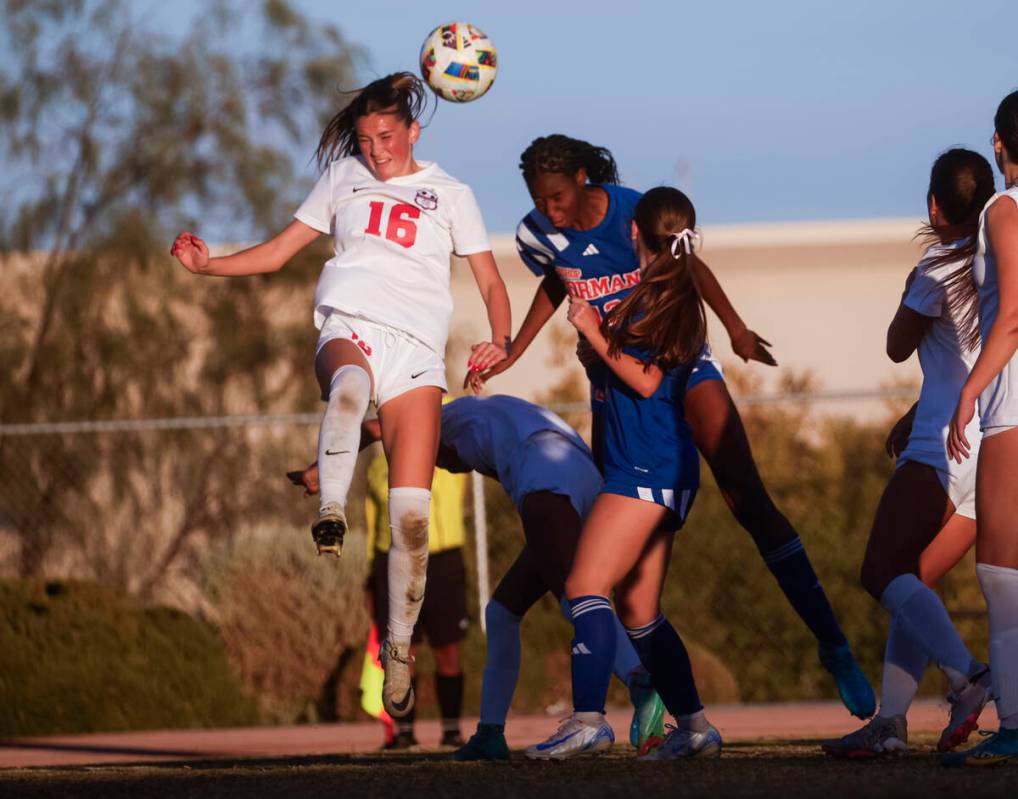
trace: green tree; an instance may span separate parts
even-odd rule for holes
[[[309,292],[324,251],[305,253],[268,287],[266,280],[220,281],[189,278],[170,261],[166,248],[179,227],[224,230],[241,239],[279,228],[303,188],[293,152],[310,153],[323,120],[343,101],[339,90],[353,86],[357,52],[330,26],[313,25],[282,0],[265,0],[256,12],[240,4],[219,1],[183,35],[165,34],[123,0],[8,0],[5,5],[6,51],[0,66],[0,146],[9,183],[6,202],[0,210],[0,255],[4,260],[0,306],[0,423],[201,415],[312,407],[316,398],[308,365],[314,332],[308,321]],[[222,537],[242,518],[281,503],[279,494],[243,481],[267,458],[279,457],[286,435],[267,436],[270,446],[253,449],[249,437],[219,431],[153,436],[0,437],[0,525],[14,531],[20,543],[18,571],[26,576],[43,572],[56,554],[74,563],[73,573],[109,580],[144,596],[154,590],[194,536]]]

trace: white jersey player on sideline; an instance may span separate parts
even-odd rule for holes
[[[989,658],[999,726],[997,733],[970,750],[943,756],[947,766],[982,766],[1004,763],[1018,756],[1018,222],[1018,90],[1005,97],[995,113],[993,144],[996,163],[1004,177],[1006,190],[990,199],[980,218],[978,248],[972,272],[978,291],[982,350],[959,396],[948,439],[948,452],[957,462],[971,455],[971,441],[965,432],[975,413],[977,401],[983,438],[978,458],[977,503],[979,510],[977,537],[977,572],[987,606],[989,621]]]
[[[346,527],[345,505],[357,455],[361,424],[370,401],[378,407],[380,431],[389,465],[388,509],[393,534],[388,564],[389,605],[388,632],[380,654],[384,669],[383,706],[392,717],[403,717],[413,708],[410,644],[425,590],[430,489],[439,434],[441,396],[446,389],[444,355],[452,303],[449,290],[450,255],[467,257],[488,311],[493,341],[475,344],[467,366],[474,370],[488,368],[506,357],[511,328],[509,304],[472,191],[432,163],[414,160],[413,147],[420,134],[419,118],[428,96],[421,82],[410,73],[394,73],[365,86],[325,127],[316,154],[323,174],[291,224],[271,240],[231,256],[211,258],[203,240],[188,232],[178,235],[171,251],[192,273],[233,276],[273,272],[322,234],[332,234],[335,252],[322,271],[315,294],[314,321],[320,331],[315,360],[316,374],[326,408],[319,433],[320,513],[311,531],[319,552],[340,555]]]
[[[979,353],[976,298],[971,276],[981,209],[994,191],[993,167],[977,152],[956,147],[941,154],[932,166],[929,190],[929,224],[922,233],[935,239],[907,280],[905,293],[887,333],[887,351],[892,360],[902,363],[917,351],[924,378],[918,402],[888,436],[889,453],[899,452],[896,470],[883,495],[874,520],[862,568],[862,585],[890,614],[879,711],[867,725],[839,739],[822,742],[822,748],[835,757],[868,758],[897,753],[907,748],[907,714],[929,661],[938,664],[950,686],[950,717],[937,745],[940,751],[950,751],[968,740],[990,695],[990,675],[986,664],[975,659],[958,634],[943,603],[931,587],[970,550],[976,534],[976,460],[955,463],[947,458],[946,441],[955,400]],[[978,447],[978,423],[973,421],[966,433]]]

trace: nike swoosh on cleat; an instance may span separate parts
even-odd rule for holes
[[[350,452],[349,450],[337,451],[326,450],[325,453],[327,455],[332,455],[347,454]]]
[[[402,701],[398,702],[393,701],[392,704],[394,710],[401,712],[405,709],[409,703],[410,696],[412,691],[408,689],[408,690]]]
[[[576,731],[562,738],[542,744],[538,744],[537,749],[540,751],[551,748],[567,741],[576,736],[579,731]]]

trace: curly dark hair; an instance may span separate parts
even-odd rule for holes
[[[620,182],[616,162],[608,149],[560,134],[553,134],[535,139],[521,155],[520,166],[525,181],[529,186],[539,174],[554,173],[573,176],[582,169],[586,171],[589,181],[596,183],[618,184]]]

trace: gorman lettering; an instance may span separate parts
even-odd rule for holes
[[[640,270],[638,269],[626,274],[605,276],[583,279],[568,279],[562,273],[567,270],[561,269],[557,270],[564,283],[569,294],[588,301],[611,295],[636,286],[640,280]]]

